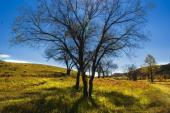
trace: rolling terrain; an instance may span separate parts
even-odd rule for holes
[[[153,84],[143,80],[135,81],[119,80],[115,80],[112,78],[95,78],[94,83],[94,88],[93,99],[85,100],[87,99],[82,98],[82,88],[77,92],[74,88],[75,82],[75,78],[71,77],[65,76],[65,69],[50,66],[30,64],[20,64],[0,62],[0,67],[0,113],[170,113],[170,79],[163,82],[158,82],[158,81]],[[80,86],[82,87],[82,82]]]
[[[29,76],[30,77],[56,77],[65,75],[65,71],[67,71],[63,68],[56,67],[52,66],[37,64],[17,63],[4,62],[0,62],[0,77],[15,77],[20,76],[25,77]]]

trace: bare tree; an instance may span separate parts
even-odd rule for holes
[[[118,68],[117,64],[115,64],[111,61],[113,60],[108,60],[105,64],[104,69],[106,73],[107,77],[111,74],[112,74],[113,71]]]
[[[132,64],[128,66],[128,78],[131,80],[136,81],[137,80],[137,76],[136,69],[137,69],[135,65],[133,64]]]
[[[112,74],[113,71],[118,68],[117,64],[115,64],[111,61],[113,60],[109,60],[105,59],[104,60],[100,62],[97,68],[97,70],[99,77],[98,77],[99,79],[102,72],[103,78],[107,76],[107,77],[111,74]]]
[[[148,78],[152,83],[154,81],[153,74],[154,69],[156,64],[156,62],[155,58],[151,55],[147,55],[145,59],[145,62],[148,67],[149,75],[148,73]]]
[[[92,76],[90,77],[89,84],[89,96],[91,96],[93,87],[93,81],[95,74],[97,68],[100,62],[103,58],[113,57],[122,52],[128,53],[127,52],[128,48],[129,49],[138,47],[138,42],[146,39],[146,37],[142,31],[141,29],[141,25],[145,23],[144,14],[144,7],[142,7],[139,0],[136,1],[126,0],[122,2],[118,0],[113,1],[107,0],[109,1],[103,1],[106,3],[102,3],[103,7],[102,11],[104,15],[104,16],[100,18],[100,22],[98,26],[98,30],[99,29],[96,33],[98,34],[95,42],[98,42],[95,47],[93,51],[92,64]]]
[[[67,53],[70,57],[74,63],[77,68],[78,72],[78,75],[81,73],[84,86],[83,90],[84,94],[84,96],[88,96],[87,87],[87,82],[85,73],[85,69],[88,64],[89,58],[89,53],[88,42],[93,32],[92,28],[95,27],[89,25],[90,20],[95,16],[89,12],[88,5],[88,1],[70,0],[48,0],[50,1],[45,0],[41,0],[38,5],[38,8],[34,10],[36,11],[30,9],[25,11],[22,15],[17,18],[15,23],[14,26],[15,37],[13,42],[18,43],[24,43],[33,45],[42,44],[49,45],[54,44],[57,48],[61,46],[62,45],[65,49]],[[79,86],[79,78],[80,76],[77,76],[77,82],[76,84],[78,88]],[[85,12],[82,11],[84,10]]]
[[[14,24],[15,40],[14,42],[20,43],[24,43],[34,45],[41,44],[49,45],[53,44],[57,47],[61,45],[65,48],[65,50],[74,63],[78,71],[82,75],[83,87],[83,93],[85,97],[91,97],[92,93],[93,85],[93,78],[94,80],[96,70],[100,62],[103,58],[112,57],[122,52],[126,52],[130,48],[137,47],[139,41],[146,39],[144,32],[141,28],[145,20],[144,8],[141,4],[140,0],[122,0],[124,1],[116,0],[40,0],[38,7],[34,10],[27,10],[20,16],[16,19],[16,23]],[[92,74],[89,81],[89,90],[88,85],[86,73],[88,65],[91,61],[91,68]],[[76,78],[79,80],[79,77]]]
[[[70,76],[71,71],[75,64],[74,63],[66,51],[64,47],[61,46],[60,48],[54,48],[57,46],[51,46],[46,50],[45,54],[46,53],[47,60],[48,59],[53,59],[55,61],[59,62],[64,63],[65,67],[66,65],[67,71],[67,75]]]

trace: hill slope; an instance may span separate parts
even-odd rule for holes
[[[61,68],[53,66],[43,65],[39,64],[35,64],[19,63],[14,63],[4,62],[0,62],[0,77],[6,77],[19,76],[23,76],[27,77],[25,76],[40,77],[50,77],[61,76],[65,75],[65,69],[63,68]]]

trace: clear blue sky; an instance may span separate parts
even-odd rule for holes
[[[145,1],[150,1],[154,3],[155,7],[151,10],[150,10],[147,18],[148,22],[146,25],[146,29],[150,32],[151,36],[149,36],[149,37],[151,41],[144,44],[144,45],[143,49],[139,49],[134,51],[134,56],[136,57],[128,58],[124,56],[114,60],[117,62],[121,69],[123,65],[127,64],[131,64],[133,63],[139,66],[144,64],[144,58],[145,58],[147,54],[152,54],[156,59],[158,64],[162,64],[169,63],[170,61],[170,0],[147,0]],[[24,61],[37,63],[50,64],[55,65],[55,62],[51,61],[46,62],[48,61],[44,58],[44,50],[40,49],[35,49],[27,47],[18,46],[12,47],[11,48],[9,44],[9,40],[11,37],[11,32],[12,24],[15,18],[18,14],[20,7],[24,6],[25,5],[33,5],[36,0],[0,0],[0,53],[2,53],[10,56],[7,60],[14,61]]]

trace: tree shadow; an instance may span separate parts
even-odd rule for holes
[[[114,105],[119,106],[123,106],[127,107],[132,106],[138,102],[138,98],[137,100],[135,97],[122,94],[122,93],[112,91],[112,92],[102,94],[106,97],[107,97],[110,102]]]
[[[52,87],[52,88],[43,89],[38,92],[28,92],[23,94],[22,97],[28,98],[32,98],[31,99],[30,101],[20,102],[13,104],[7,106],[3,108],[0,112],[3,113],[69,113],[69,112],[71,108],[71,96],[69,94],[70,94],[74,95],[70,92],[67,91],[71,91],[72,88],[56,88]],[[20,99],[19,97],[18,99]]]
[[[73,88],[75,87],[61,88],[52,87],[50,88],[45,88],[40,90],[36,92],[27,92],[22,95],[22,97],[29,98],[32,100],[28,101],[20,102],[13,104],[9,105],[3,108],[0,112],[3,113],[78,113],[86,111],[97,111],[98,109],[102,110],[106,110],[97,99],[91,98],[92,99],[83,98],[80,93],[82,92],[75,92],[77,91]],[[99,93],[101,95],[106,97],[113,105],[120,106],[131,106],[137,102],[137,101],[138,100],[131,96],[123,95],[122,93],[114,92],[106,93],[102,93],[96,92]]]
[[[75,102],[74,103],[72,107],[73,108],[71,108],[69,113],[80,113],[79,108],[82,108],[87,110],[94,109],[98,108],[99,106],[98,105],[93,98],[87,99],[89,98],[87,98],[82,97],[80,98]]]
[[[22,94],[22,97],[25,98],[30,98],[31,100],[29,101],[17,102],[13,104],[11,104],[3,108],[0,112],[3,113],[77,113],[79,112],[79,108],[84,110],[89,109],[97,109],[98,107],[98,106],[94,99],[89,99],[81,97],[81,93],[83,92],[75,92],[77,91],[73,88],[75,87],[61,88],[52,87],[50,88],[45,88],[35,92],[27,92]],[[77,93],[79,93],[80,94],[78,96]],[[20,99],[19,96],[18,99]]]
[[[46,100],[45,97],[41,97],[38,99],[33,100],[29,102],[23,103],[12,105],[10,105],[4,108],[1,112],[2,113],[52,113],[52,112],[56,113],[60,112],[58,113],[68,113],[70,106],[70,104],[66,102],[68,101],[66,100],[61,96],[59,98],[55,99]]]

